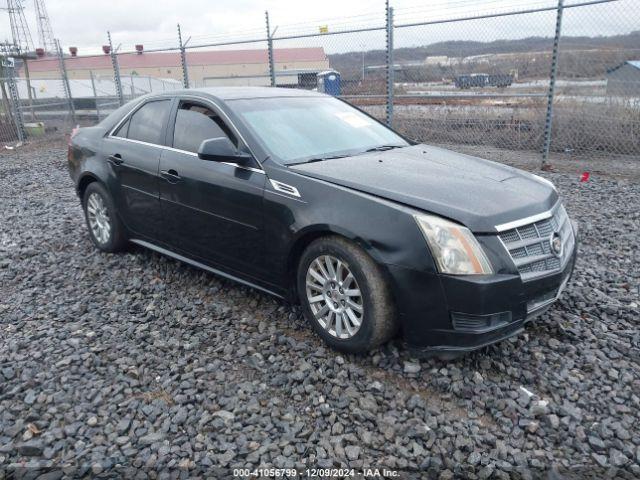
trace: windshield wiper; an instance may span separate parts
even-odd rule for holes
[[[349,157],[349,156],[360,155],[357,153],[355,154],[345,154],[333,155],[320,157],[316,157],[300,162],[287,164],[290,166],[298,165],[323,161],[328,160]],[[384,151],[393,149],[398,148],[403,148],[407,145],[390,144],[386,145],[382,145],[378,146],[368,149],[360,154],[369,152],[380,151]]]
[[[350,155],[342,154],[340,155],[336,155],[320,157],[313,158],[300,162],[287,164],[290,166],[298,165],[317,162],[334,159],[343,158],[347,157]]]
[[[389,150],[397,148],[402,148],[406,147],[404,145],[390,144],[388,145],[382,145],[371,148],[366,150],[366,152],[383,151]]]

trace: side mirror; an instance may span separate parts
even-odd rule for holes
[[[231,141],[225,137],[221,137],[204,140],[201,144],[198,150],[198,156],[200,159],[214,161],[236,163],[242,165],[248,162],[251,157],[249,154],[239,151]]]

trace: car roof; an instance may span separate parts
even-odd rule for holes
[[[180,95],[189,94],[207,97],[212,97],[223,101],[241,99],[267,98],[284,97],[322,97],[326,95],[314,91],[290,88],[268,87],[207,87],[203,88],[192,88],[184,90],[177,90],[170,92],[163,92],[163,95]]]

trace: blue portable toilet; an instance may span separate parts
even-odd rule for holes
[[[327,70],[317,74],[317,78],[318,92],[326,93],[335,96],[341,96],[341,80],[340,73],[334,70]]]

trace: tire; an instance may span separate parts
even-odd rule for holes
[[[128,241],[125,228],[121,221],[113,202],[112,198],[103,185],[97,182],[92,182],[87,187],[84,193],[82,203],[89,235],[94,245],[101,251],[111,253],[121,251],[126,247]],[[104,225],[108,225],[108,234],[105,233]]]
[[[337,350],[350,353],[361,353],[366,352],[384,343],[394,336],[397,330],[397,321],[395,308],[389,286],[381,269],[365,251],[354,243],[341,237],[327,236],[313,241],[303,253],[299,262],[297,274],[297,288],[300,302],[305,316],[316,332],[328,345]],[[318,275],[324,279],[324,285],[320,281]],[[348,273],[352,275],[356,282],[351,280]],[[332,273],[328,261],[333,267]],[[322,265],[326,274],[322,274]]]

